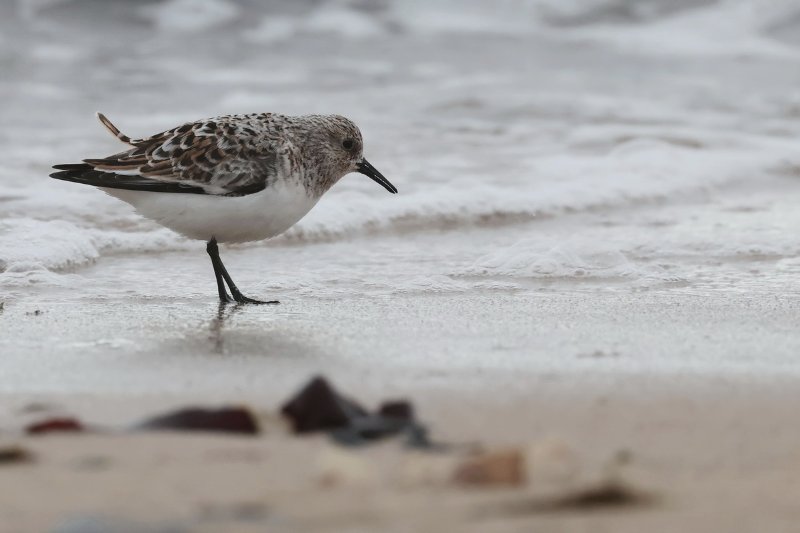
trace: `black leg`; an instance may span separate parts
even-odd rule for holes
[[[278,301],[262,301],[249,298],[243,295],[236,286],[221,260],[216,239],[212,238],[207,244],[207,251],[211,259],[214,268],[220,299],[223,302],[231,302],[257,304],[278,304]],[[227,284],[231,291],[232,297],[228,295],[223,281]]]
[[[212,238],[207,244],[207,252],[210,256],[215,275],[219,297],[221,303],[233,303],[234,301],[227,292],[220,267],[221,263],[219,256],[217,243],[215,238]]]

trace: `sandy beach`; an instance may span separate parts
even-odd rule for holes
[[[800,433],[791,422],[797,395],[798,365],[791,360],[800,342],[793,331],[800,301],[795,295],[769,301],[720,295],[598,293],[573,290],[532,294],[436,295],[427,297],[296,299],[276,308],[242,308],[220,319],[212,305],[182,301],[17,302],[3,310],[3,327],[19,340],[12,350],[4,350],[3,444],[20,444],[36,456],[30,463],[3,466],[3,531],[261,531],[265,528],[292,531],[499,531],[612,529],[616,531],[670,530],[791,531],[796,517],[794,492],[800,468]],[[528,456],[529,475],[522,487],[462,487],[450,480],[463,451],[413,453],[393,441],[366,448],[341,448],[324,437],[292,437],[276,415],[282,404],[313,374],[327,375],[336,385],[371,406],[386,398],[409,398],[437,440],[495,450],[556,446],[556,455]],[[169,434],[58,435],[20,436],[17,431],[32,421],[63,412],[110,431],[119,431],[150,415],[189,405],[214,406],[247,404],[261,414],[264,432],[257,437]],[[647,503],[584,509],[540,510],[533,503],[598,481],[621,453],[628,458],[618,476],[650,498]],[[553,481],[550,470],[568,468],[568,479]],[[107,339],[96,339],[98,322],[110,333]]]

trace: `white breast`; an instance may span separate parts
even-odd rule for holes
[[[106,192],[134,206],[139,213],[178,233],[193,239],[208,240],[214,237],[220,242],[242,242],[262,240],[273,237],[285,231],[306,215],[318,201],[318,197],[307,194],[306,189],[299,183],[284,182],[277,183],[258,193],[239,197],[231,197],[195,194],[149,192],[102,188]]]

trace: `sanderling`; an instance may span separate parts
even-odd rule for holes
[[[353,122],[339,115],[311,115],[294,117],[268,113],[224,116],[189,123],[146,138],[132,139],[122,133],[103,115],[98,113],[99,120],[118,139],[133,148],[104,158],[86,159],[80,164],[55,165],[52,178],[96,186],[107,193],[132,205],[142,215],[189,238],[206,241],[221,302],[266,303],[242,295],[221,261],[217,244],[255,241],[274,237],[298,222],[339,179],[352,171],[364,174],[394,194],[398,190],[363,157],[361,132]],[[232,297],[227,293],[225,282],[230,289]]]

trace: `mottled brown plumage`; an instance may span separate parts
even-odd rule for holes
[[[52,174],[55,178],[92,184],[104,187],[162,192],[191,192],[216,195],[239,196],[255,193],[268,187],[277,179],[298,179],[312,194],[320,196],[353,167],[353,160],[357,160],[363,145],[360,131],[350,120],[336,115],[311,115],[296,117],[267,113],[231,115],[193,122],[142,139],[132,139],[121,133],[103,114],[97,114],[100,121],[113,135],[133,148],[107,157],[86,159],[83,165],[59,165],[54,168],[66,171]]]

